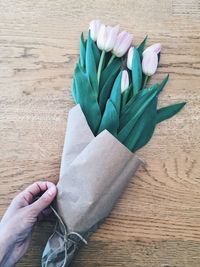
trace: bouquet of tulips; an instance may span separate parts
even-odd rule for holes
[[[119,32],[119,26],[106,26],[98,20],[94,20],[90,24],[87,41],[81,33],[80,42],[80,55],[79,60],[75,67],[72,86],[72,94],[77,105],[69,111],[67,128],[62,158],[56,203],[52,208],[58,220],[55,230],[47,242],[42,258],[42,266],[55,267],[68,266],[81,245],[87,242],[88,237],[93,233],[100,223],[107,217],[129,181],[134,175],[139,166],[144,163],[134,153],[148,142],[152,136],[155,128],[158,123],[173,116],[184,106],[185,102],[157,109],[158,97],[169,79],[168,74],[159,85],[159,82],[148,87],[148,82],[151,76],[156,72],[160,57],[161,45],[155,44],[145,49],[147,38],[146,36],[138,47],[132,46],[133,35],[125,31]]]

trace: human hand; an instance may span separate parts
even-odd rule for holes
[[[4,215],[0,223],[0,267],[9,267],[14,266],[25,253],[27,250],[30,243],[33,227],[41,213],[45,213],[51,203],[55,197],[57,193],[57,188],[53,183],[49,182],[35,182],[20,193],[14,198]],[[37,196],[41,196],[35,201],[34,201]]]

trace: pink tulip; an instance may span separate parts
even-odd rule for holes
[[[97,38],[97,45],[99,49],[104,50],[104,46],[106,41],[106,28],[105,24],[101,24],[99,32]]]
[[[94,42],[95,40],[96,42],[98,34],[100,29],[101,23],[101,21],[99,20],[92,20],[89,25],[89,27],[91,38]]]
[[[120,57],[124,55],[127,51],[130,46],[133,39],[133,35],[128,33],[129,32],[123,31],[122,32],[118,34],[113,50],[113,54],[118,57]]]
[[[116,41],[117,36],[119,32],[119,27],[118,25],[114,27],[109,26],[105,26],[103,23],[100,28],[99,33],[97,39],[97,45],[99,49],[104,50],[108,52],[112,50]]]
[[[134,51],[134,47],[130,47],[129,52],[128,50],[127,62],[127,66],[131,71],[132,69],[132,63]]]
[[[148,76],[152,76],[156,71],[158,64],[158,56],[156,52],[152,51],[147,51],[143,54],[142,67],[143,73]]]
[[[116,41],[118,33],[119,33],[119,27],[118,25],[114,27],[108,26],[106,28],[107,34],[106,38],[105,49],[107,52],[112,50]]]
[[[143,55],[147,52],[150,51],[157,53],[156,54],[160,53],[161,49],[161,44],[159,43],[155,43],[157,44],[154,44],[150,46],[144,50]]]
[[[122,73],[121,84],[121,93],[123,93],[129,86],[129,78],[128,73],[125,69]]]

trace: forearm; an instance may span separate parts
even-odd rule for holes
[[[5,226],[3,230],[0,223],[0,267],[12,267],[14,266],[13,259],[11,257],[11,251],[13,250],[13,246],[10,241],[9,233],[7,231],[6,233],[6,228]]]

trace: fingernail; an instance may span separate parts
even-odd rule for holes
[[[50,196],[54,195],[55,193],[55,187],[53,186],[49,188],[48,191],[47,191]]]

